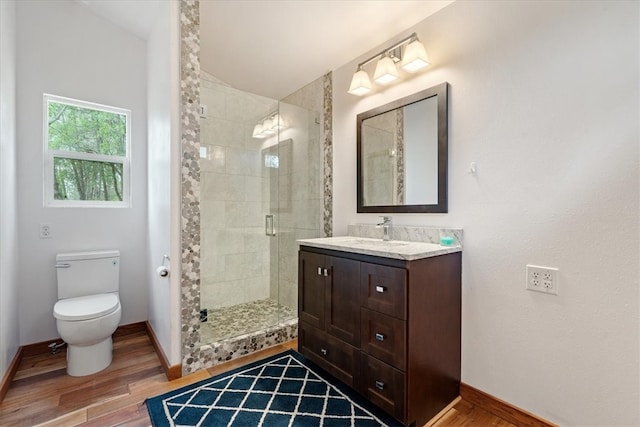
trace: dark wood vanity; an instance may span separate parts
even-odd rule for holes
[[[407,425],[423,425],[459,395],[461,352],[461,252],[457,252],[409,261],[301,245],[299,255],[299,351],[310,360],[357,391],[383,410]]]

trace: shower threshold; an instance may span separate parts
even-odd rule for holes
[[[217,309],[208,309],[208,321],[200,324],[200,339],[202,344],[210,344],[273,327],[289,320],[296,318],[297,313],[289,307],[280,304],[274,299],[264,299]]]

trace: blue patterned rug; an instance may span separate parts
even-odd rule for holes
[[[296,352],[290,350],[285,352],[147,400],[147,408],[154,427],[173,426],[238,426],[245,427],[316,426],[333,427],[352,426],[356,427],[373,426],[398,426],[402,425],[367,402],[345,385],[334,379]]]

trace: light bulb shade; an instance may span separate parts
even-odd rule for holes
[[[276,130],[282,129],[284,128],[282,120],[279,114],[277,113],[276,113],[271,120],[272,121],[272,125],[271,129]]]
[[[419,40],[415,40],[406,46],[403,57],[401,67],[404,70],[410,73],[414,73],[430,64],[426,51],[423,44]]]
[[[262,124],[259,123],[255,125],[252,136],[254,138],[262,139],[266,137],[262,132],[263,132],[263,128]]]
[[[362,96],[372,91],[372,85],[369,76],[366,71],[360,69],[354,73],[350,87],[348,93],[359,96]]]
[[[271,119],[267,118],[262,124],[262,134],[268,136],[273,135],[277,132],[273,129],[273,123]]]
[[[377,63],[374,75],[374,81],[379,84],[384,85],[391,83],[399,77],[397,69],[395,63],[390,57],[386,56],[381,59]]]

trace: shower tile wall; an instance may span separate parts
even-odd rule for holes
[[[284,121],[295,125],[281,131],[278,148],[280,159],[278,180],[277,205],[272,198],[272,209],[277,210],[279,216],[277,241],[271,244],[279,246],[278,251],[272,251],[271,260],[272,272],[278,272],[279,278],[272,277],[270,294],[273,299],[277,298],[281,304],[291,309],[290,313],[297,314],[298,250],[296,239],[319,237],[323,234],[323,166],[323,101],[324,93],[323,78],[320,78],[283,99],[280,104],[280,113]]]
[[[207,117],[201,120],[201,146],[207,150],[206,158],[201,158],[201,231],[202,235],[201,292],[202,306],[211,309],[239,304],[270,297],[270,242],[264,233],[264,217],[269,207],[268,178],[263,178],[261,141],[252,138],[253,127],[258,120],[277,108],[276,101],[231,88],[206,72],[201,71],[201,103],[207,106]]]

